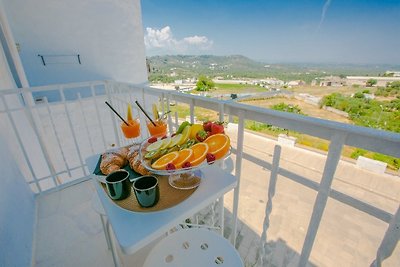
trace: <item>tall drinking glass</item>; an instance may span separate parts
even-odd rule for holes
[[[129,125],[127,125],[123,122],[120,126],[123,133],[126,138],[135,138],[139,136],[140,136],[140,122],[138,118],[136,118],[127,121]]]
[[[154,120],[152,121],[156,124],[154,126],[151,121],[147,120],[146,122],[149,133],[152,136],[161,137],[166,135],[167,133],[167,123],[165,119],[157,119],[159,120]]]

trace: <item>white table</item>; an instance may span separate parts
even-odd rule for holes
[[[162,235],[166,232],[197,212],[211,204],[211,203],[231,190],[236,186],[237,182],[236,177],[224,171],[217,166],[212,165],[202,169],[204,176],[199,187],[194,192],[192,195],[181,203],[171,208],[162,211],[152,212],[134,212],[123,209],[116,205],[106,194],[98,181],[94,183],[100,200],[107,215],[118,243],[125,254],[132,254],[145,246]],[[85,160],[91,174],[93,173],[98,161],[100,155],[94,155]]]

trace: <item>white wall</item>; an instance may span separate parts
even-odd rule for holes
[[[139,83],[147,82],[147,75],[141,13],[140,0],[19,0],[2,0],[15,41],[20,44],[20,56],[29,82],[31,86],[59,83],[85,81],[103,79],[111,79],[124,82]],[[38,54],[51,55],[57,55],[80,54],[82,64],[75,63],[71,64],[49,64],[44,66]],[[57,62],[71,61],[66,58],[56,58]]]
[[[16,162],[13,156],[12,151],[6,142],[5,132],[0,130],[0,167],[1,171],[0,178],[0,266],[31,266],[32,248],[33,236],[35,217],[35,201],[34,197],[18,167]],[[2,130],[6,125],[0,119],[0,126]]]

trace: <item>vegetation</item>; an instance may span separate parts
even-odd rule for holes
[[[390,82],[386,87],[379,87],[375,93],[375,95],[380,96],[384,96],[386,97],[391,96],[395,96],[400,97],[400,81]]]
[[[352,97],[342,95],[338,93],[334,93],[324,97],[321,103],[322,106],[329,106],[348,113],[351,120],[357,125],[380,129],[396,132],[400,133],[400,99],[396,99],[391,101],[379,101],[365,98],[363,93],[359,92]]]
[[[348,113],[350,118],[357,125],[380,129],[396,132],[400,132],[400,98],[390,101],[379,101],[365,98],[363,93],[359,92],[352,97],[346,96],[336,93],[324,97],[321,105],[330,106]],[[355,151],[349,155],[353,158],[356,158],[361,155],[388,163],[389,167],[393,169],[400,169],[400,159],[359,149],[355,149]],[[392,90],[398,90],[396,84],[387,87],[396,89],[390,89],[386,92],[392,92]]]
[[[371,87],[377,84],[377,80],[375,79],[368,79],[366,83],[367,88],[368,87]]]
[[[214,82],[209,78],[208,78],[205,76],[201,75],[201,77],[200,75],[196,84],[196,90],[199,91],[208,91],[214,88],[215,86]]]
[[[203,56],[181,56],[159,56],[148,58],[152,69],[149,75],[149,81],[154,82],[170,83],[176,80],[198,77],[197,88],[192,92],[214,90],[210,95],[219,96],[226,94],[236,95],[241,93],[264,92],[268,90],[261,86],[249,84],[214,84],[212,79],[216,78],[220,80],[245,79],[264,79],[272,77],[287,82],[293,80],[303,80],[309,83],[315,78],[327,76],[339,76],[343,78],[347,75],[380,76],[388,69],[397,69],[399,66],[381,66],[377,68],[369,66],[355,65],[330,65],[304,64],[300,65],[292,64],[268,64],[257,62],[242,56],[232,56],[220,57],[207,55]],[[315,86],[303,86],[286,89],[295,92],[309,93],[316,96],[324,96],[321,105],[329,106],[348,113],[349,119],[357,125],[396,132],[400,133],[400,82],[393,82],[384,87],[376,88],[377,80],[372,78],[366,82],[365,86],[333,87],[322,88]],[[251,121],[246,121],[245,128],[273,136],[284,132],[296,137],[299,144],[327,151],[329,145],[329,141],[287,130],[272,125]],[[380,154],[346,146],[343,151],[344,156],[355,158],[361,155],[374,159],[380,160],[388,163],[389,168],[399,169],[399,159]],[[195,115],[198,120],[218,120],[217,112],[195,107]],[[305,115],[296,104],[289,105],[275,101],[276,105],[270,107],[277,110]],[[170,108],[177,112],[179,117],[184,118],[189,115],[188,105],[180,104]],[[372,92],[376,95],[379,99],[369,99]],[[310,110],[305,107],[301,107],[309,114]],[[383,76],[393,76],[393,74],[383,74]],[[352,97],[345,95],[353,93]],[[198,78],[200,72],[203,75]]]
[[[272,105],[272,109],[276,110],[281,111],[292,113],[306,115],[302,113],[300,108],[296,104],[295,106],[291,105],[288,105],[282,102],[280,103],[273,106]]]
[[[396,69],[398,66],[389,66],[385,65],[381,66],[356,65],[316,64],[274,64],[258,62],[240,55],[224,56],[200,55],[202,56],[186,55],[169,55],[165,56],[154,56],[148,58],[151,71],[149,77],[149,82],[164,82],[167,78],[173,80],[197,77],[200,73],[211,78],[219,77],[225,79],[244,78],[261,79],[269,77],[273,77],[287,82],[293,80],[302,80],[309,84],[315,78],[333,75],[344,77],[348,75],[380,76],[380,73],[384,73],[388,69]]]

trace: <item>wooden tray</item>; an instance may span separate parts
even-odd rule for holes
[[[155,175],[158,179],[159,183],[160,197],[158,202],[155,206],[148,208],[144,208],[139,205],[135,196],[133,188],[129,197],[123,200],[117,200],[119,201],[112,200],[115,204],[124,209],[129,211],[138,212],[150,212],[161,211],[172,207],[182,202],[190,196],[197,188],[192,189],[188,190],[182,190],[176,189],[170,186],[168,180],[168,176],[163,176]],[[130,177],[137,177],[141,176],[141,175],[132,170],[129,165],[129,164],[123,168],[130,173]],[[101,157],[100,157],[96,166],[94,173],[96,175],[104,175],[100,170],[100,165]],[[108,196],[105,184],[101,185]]]

